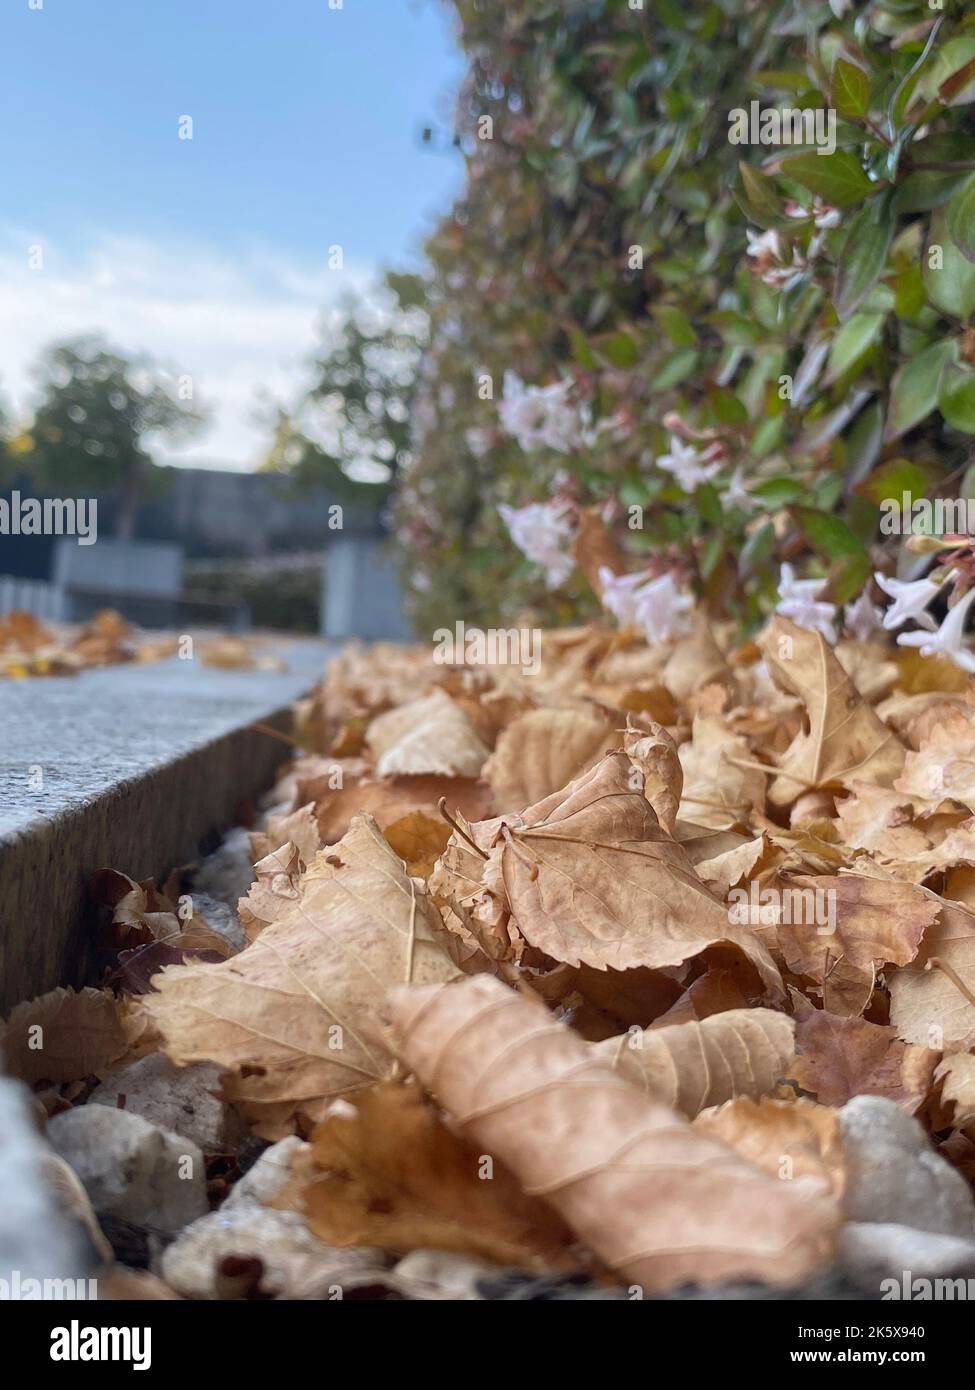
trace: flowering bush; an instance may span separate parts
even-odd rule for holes
[[[884,499],[974,494],[967,471],[975,420],[975,19],[958,0],[784,0],[681,4],[675,0],[453,0],[470,66],[458,108],[468,186],[429,242],[431,334],[398,514],[418,622],[426,630],[457,617],[484,623],[527,612],[550,623],[587,615],[598,603],[572,548],[583,518],[597,518],[616,557],[595,570],[606,608],[625,621],[679,624],[688,593],[750,630],[774,607],[826,633],[867,632],[878,619],[874,571],[915,581],[927,562],[878,528]],[[966,587],[972,551],[957,544],[944,574]]]

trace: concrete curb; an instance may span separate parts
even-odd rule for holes
[[[224,671],[176,660],[150,665],[107,668],[70,677],[0,683],[0,1012],[58,985],[82,983],[91,964],[86,887],[89,875],[100,866],[117,867],[135,878],[158,877],[196,856],[202,838],[229,825],[236,803],[264,792],[288,752],[280,741],[251,727],[256,721],[284,731],[290,723],[290,704],[320,680],[332,649],[327,643],[303,641],[268,647],[288,665],[286,671]]]

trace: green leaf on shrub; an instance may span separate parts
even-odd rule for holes
[[[800,531],[809,545],[826,559],[832,560],[849,555],[861,555],[864,550],[863,543],[839,516],[807,507],[794,507],[792,514]]]
[[[774,527],[771,521],[751,533],[742,548],[739,559],[739,574],[744,575],[758,571],[768,566],[775,552],[776,540]]]
[[[946,213],[947,228],[954,243],[969,261],[975,261],[975,173],[972,173],[953,196],[947,206]]]
[[[761,226],[771,226],[784,220],[784,210],[773,179],[755,167],[742,161],[738,164],[745,196],[745,211],[750,213]]]
[[[905,492],[914,497],[922,497],[927,494],[933,480],[932,473],[911,460],[900,457],[883,461],[855,490],[868,498],[879,507],[885,499],[892,498],[900,499]]]
[[[838,559],[830,569],[826,593],[835,604],[846,604],[857,596],[873,572],[873,565],[866,549],[861,547],[860,552],[847,554]]]
[[[752,496],[767,504],[772,510],[797,502],[805,496],[805,488],[793,478],[780,477],[766,480],[751,489]]]
[[[958,366],[949,366],[944,372],[941,382],[938,404],[941,412],[947,423],[956,429],[968,434],[975,434],[975,373],[971,369]]]
[[[894,228],[893,200],[888,194],[862,208],[851,223],[841,256],[835,292],[835,307],[841,322],[847,320],[862,303],[885,268]]]
[[[905,362],[895,373],[891,386],[890,408],[885,435],[886,442],[898,438],[923,420],[937,406],[941,378],[944,368],[956,356],[957,344],[953,338],[934,343],[916,357]]]
[[[965,258],[955,244],[948,229],[944,209],[933,216],[928,245],[923,258],[923,277],[930,302],[944,314],[962,321],[967,320],[975,310],[975,264]],[[941,247],[941,267],[931,266],[935,247]]]
[[[875,186],[867,176],[858,160],[847,151],[838,150],[830,154],[806,153],[783,160],[780,166],[782,174],[794,180],[835,207],[848,207],[860,203],[875,190]]]
[[[636,343],[630,334],[624,330],[620,330],[607,339],[598,342],[598,349],[602,356],[615,367],[622,369],[630,368],[637,364],[640,358],[640,354]]]
[[[838,113],[842,116],[855,119],[864,116],[868,110],[870,98],[870,79],[865,69],[844,56],[839,56],[833,69],[831,90],[833,103]]]
[[[699,353],[692,349],[681,349],[668,357],[654,379],[653,388],[658,391],[668,390],[678,385],[696,370],[699,360]]]
[[[696,336],[693,326],[685,313],[675,306],[664,305],[654,309],[654,315],[666,336],[678,347],[693,347],[696,343]]]
[[[857,313],[841,327],[832,344],[824,384],[829,385],[851,368],[864,354],[880,333],[885,320],[885,314]]]

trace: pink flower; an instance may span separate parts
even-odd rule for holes
[[[544,568],[548,587],[555,588],[564,583],[575,571],[575,561],[571,552],[573,530],[571,505],[562,499],[545,503],[532,503],[517,509],[500,503],[498,510],[508,528],[513,543],[529,559]]]

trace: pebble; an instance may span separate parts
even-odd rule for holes
[[[904,1289],[904,1279],[969,1278],[975,1276],[975,1241],[916,1229],[910,1226],[886,1223],[851,1223],[840,1229],[837,1246],[838,1263],[845,1276],[877,1298],[883,1297],[882,1281],[893,1278],[900,1289]]]
[[[838,1112],[848,1175],[843,1204],[846,1220],[857,1223],[871,1222],[907,1226],[923,1231],[963,1238],[975,1237],[975,1202],[964,1177],[934,1150],[921,1124],[888,1098],[857,1095]]]
[[[251,1168],[233,1187],[221,1207],[222,1211],[245,1205],[260,1205],[269,1203],[285,1185],[291,1175],[292,1166],[297,1155],[310,1147],[306,1141],[292,1135],[279,1141],[266,1150]]]
[[[96,1212],[167,1232],[176,1232],[208,1210],[204,1161],[200,1149],[185,1137],[154,1125],[138,1114],[104,1105],[83,1105],[57,1115],[50,1120],[47,1134],[53,1147],[77,1174],[87,1191]]]
[[[120,1097],[124,1097],[123,1110],[141,1116],[152,1125],[185,1137],[206,1154],[236,1152],[247,1138],[246,1126],[237,1113],[214,1093],[219,1090],[222,1067],[213,1063],[200,1063],[178,1068],[161,1053],[154,1053],[133,1063],[111,1076],[93,1091],[88,1103],[119,1108]]]
[[[243,1202],[227,1211],[227,1206],[194,1222],[160,1255],[158,1273],[170,1288],[187,1298],[209,1300],[263,1296],[275,1299],[336,1301],[352,1297],[401,1297],[379,1251],[364,1248],[336,1249],[323,1244],[309,1231],[301,1215]]]

